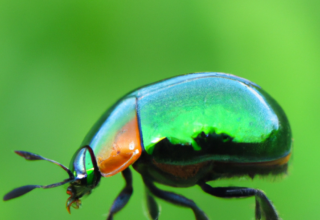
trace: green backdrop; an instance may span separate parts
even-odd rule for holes
[[[12,150],[24,150],[36,153],[68,165],[71,157],[90,128],[100,115],[122,95],[135,88],[161,79],[191,72],[216,71],[231,73],[248,79],[260,85],[279,102],[287,114],[292,127],[294,140],[294,152],[287,178],[277,178],[236,179],[211,182],[215,186],[248,186],[262,189],[274,203],[284,220],[320,218],[319,202],[320,150],[318,146],[320,96],[320,2],[310,0],[270,0],[266,1],[246,0],[223,1],[211,0],[134,0],[45,0],[0,0],[0,141],[1,145],[0,164],[0,196],[16,187],[29,184],[48,184],[60,181],[68,176],[62,170],[46,162],[27,162],[14,154]],[[21,198],[6,202],[0,201],[0,219],[10,220],[15,219],[78,219],[104,220],[112,203],[124,184],[120,174],[110,178],[103,178],[100,185],[88,198],[84,199],[82,208],[69,215],[64,207],[67,197],[64,187],[45,190],[39,189]],[[170,189],[194,199],[211,219],[254,219],[254,199],[219,199],[205,194],[197,187],[183,189]],[[127,206],[114,219],[145,219],[143,205],[143,190],[141,177],[134,173],[134,194]],[[160,219],[194,219],[192,211],[159,201],[162,210]]]

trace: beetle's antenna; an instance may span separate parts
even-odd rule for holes
[[[69,176],[69,178],[74,178],[74,176],[70,170],[68,168],[61,164],[55,161],[41,156],[36,154],[24,151],[15,151],[15,153],[24,158],[27,160],[45,160],[55,164],[59,166],[67,172]]]
[[[27,160],[45,160],[55,164],[59,166],[67,172],[69,176],[69,178],[64,180],[64,181],[48,185],[28,185],[17,188],[6,194],[3,198],[4,202],[5,201],[18,197],[19,197],[31,191],[36,188],[45,188],[43,189],[56,187],[73,181],[74,181],[75,177],[69,169],[63,165],[57,162],[43,157],[39,155],[28,152],[22,151],[15,151],[16,154],[23,157]]]
[[[66,180],[54,184],[46,185],[28,185],[17,188],[11,191],[4,196],[3,199],[5,201],[18,197],[19,197],[31,191],[36,188],[42,188],[46,189],[47,188],[51,188],[59,186],[67,183],[70,182],[74,181],[74,179],[66,179]]]

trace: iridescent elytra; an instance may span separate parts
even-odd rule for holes
[[[261,190],[252,188],[240,187],[211,187],[207,182],[225,178],[230,178],[246,176],[253,178],[257,175],[277,175],[286,174],[292,146],[291,130],[287,117],[279,104],[258,85],[247,80],[230,74],[210,72],[203,72],[178,76],[145,86],[127,94],[106,111],[89,132],[71,160],[70,169],[59,163],[35,154],[23,151],[14,151],[19,155],[28,160],[46,160],[62,167],[68,173],[69,178],[61,182],[49,185],[29,185],[17,188],[5,195],[3,200],[9,200],[20,196],[36,188],[50,188],[69,183],[67,191],[69,195],[66,206],[70,213],[70,207],[78,208],[81,203],[80,198],[89,193],[97,186],[102,177],[110,177],[121,172],[125,180],[126,184],[112,205],[107,219],[113,219],[114,214],[122,209],[130,199],[133,190],[130,164],[141,175],[146,188],[146,198],[149,217],[154,220],[159,218],[159,208],[154,198],[157,197],[175,205],[191,208],[197,220],[204,220],[208,219],[204,212],[191,200],[181,195],[159,189],[154,183],[177,187],[190,187],[196,185],[200,186],[203,191],[214,196],[224,198],[235,198],[255,196],[256,204],[255,219],[265,219],[270,220],[279,219],[277,212],[271,202]]]

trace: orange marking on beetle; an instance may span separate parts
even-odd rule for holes
[[[285,164],[288,163],[288,162],[290,158],[291,154],[290,152],[287,156],[274,160],[270,161],[258,162],[241,163],[223,162],[215,162],[218,163],[223,163],[234,164],[238,166],[256,166],[261,167],[276,166],[280,166]]]
[[[122,171],[132,164],[141,156],[142,150],[139,130],[138,123],[136,115],[133,119],[126,124],[119,130],[115,136],[111,152],[109,156],[104,154],[97,156],[97,161],[101,174],[105,177],[111,176],[117,173]]]

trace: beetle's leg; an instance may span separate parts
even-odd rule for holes
[[[205,183],[201,183],[199,184],[203,191],[217,197],[226,198],[237,198],[255,196],[256,200],[255,217],[256,220],[266,219],[264,220],[278,220],[280,219],[274,207],[271,202],[262,191],[255,189],[251,188],[239,187],[212,187],[209,185]]]
[[[131,196],[133,191],[132,184],[132,176],[131,172],[129,168],[126,169],[121,172],[126,182],[126,184],[124,188],[117,197],[114,201],[108,215],[107,220],[111,220],[113,219],[113,215],[119,211],[126,205],[129,200]]]
[[[153,182],[150,181],[145,178],[143,178],[144,183],[153,195],[168,202],[181,206],[191,208],[195,214],[196,220],[208,220],[208,218],[205,214],[193,201],[188,199],[185,197],[174,193],[161,190],[155,186]]]
[[[146,200],[146,204],[148,211],[148,212],[150,219],[154,220],[158,220],[160,213],[159,207],[155,199],[148,188],[146,187],[145,186]]]

